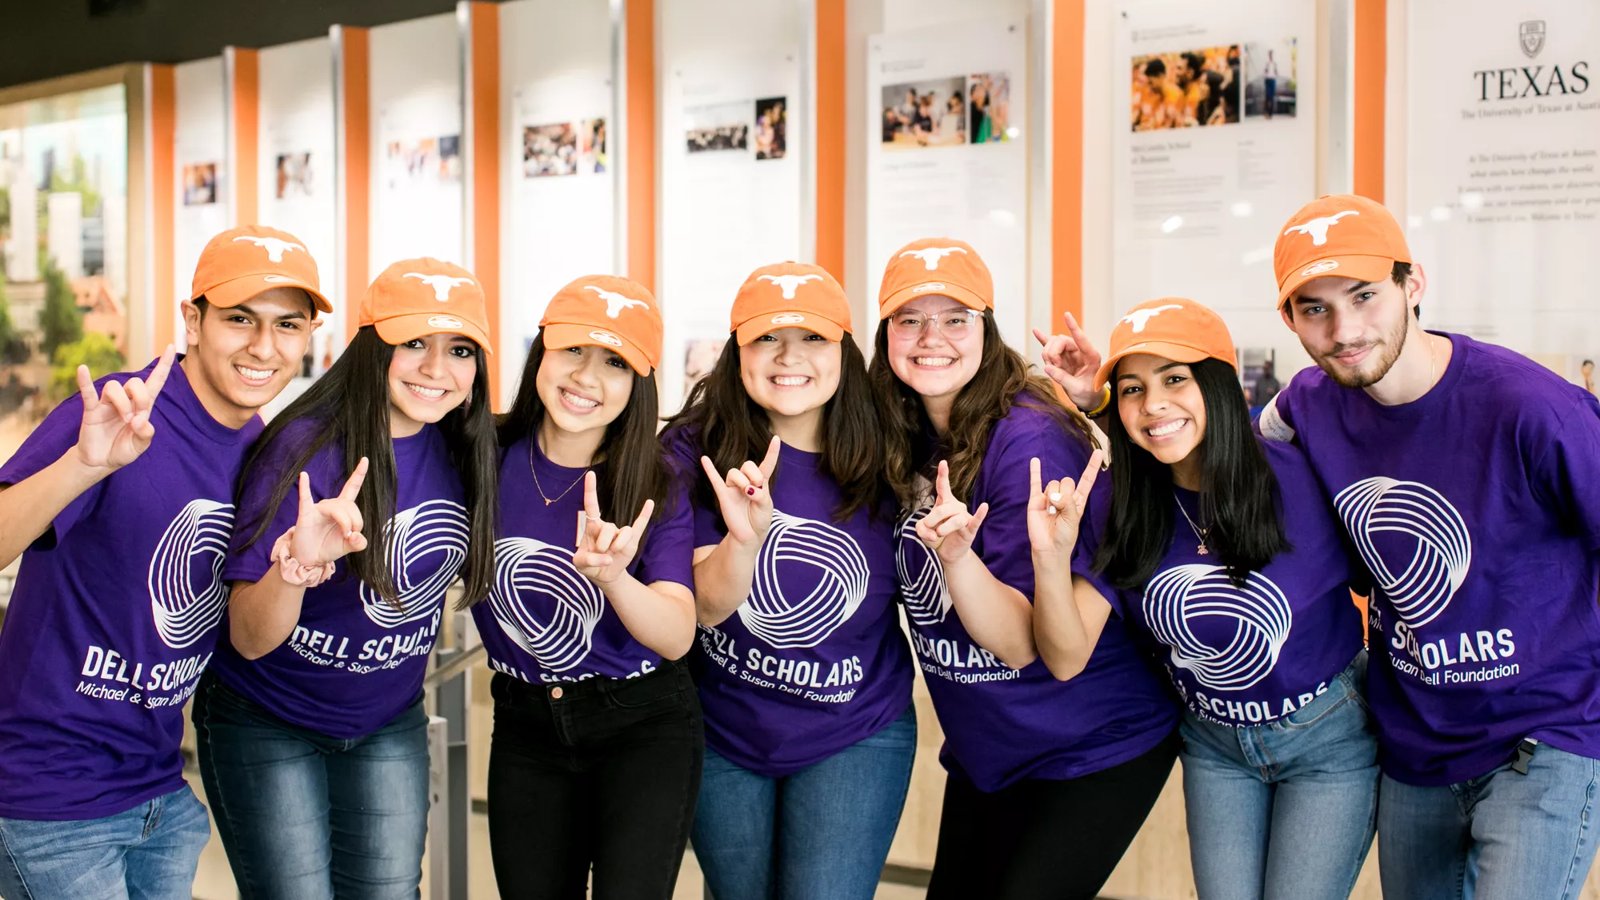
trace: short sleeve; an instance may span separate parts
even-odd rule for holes
[[[1564,526],[1583,537],[1591,551],[1600,550],[1600,415],[1596,414],[1593,397],[1586,397],[1583,405],[1555,423],[1547,444],[1530,474],[1533,489],[1547,508],[1558,511]]]
[[[1296,433],[1294,422],[1294,407],[1295,399],[1301,391],[1297,389],[1297,384],[1303,385],[1307,379],[1291,377],[1290,382],[1286,385],[1265,404],[1256,420],[1256,430],[1263,438],[1274,441],[1288,443],[1294,440]]]
[[[708,507],[705,502],[706,492],[699,489],[705,476],[700,463],[701,447],[689,434],[687,428],[680,426],[665,434],[662,441],[666,449],[667,465],[682,492],[681,496],[689,511],[688,537],[691,542],[691,549],[719,544],[727,532],[719,510],[714,504]]]
[[[34,430],[9,460],[0,469],[0,486],[8,487],[26,480],[55,462],[76,444],[83,413],[82,397],[75,394],[54,409]],[[34,541],[33,550],[51,550],[95,504],[106,482],[102,480],[67,504],[53,520],[51,529]]]
[[[634,576],[644,584],[666,581],[677,583],[693,592],[694,586],[692,556],[695,543],[695,517],[690,505],[687,487],[681,481],[674,484],[667,498],[648,529]]]
[[[242,478],[235,517],[236,525],[223,575],[224,581],[253,583],[260,580],[272,566],[270,556],[273,543],[295,523],[298,515],[298,487],[292,483],[276,510],[268,509],[274,491],[315,427],[310,423],[297,423],[276,436]],[[304,467],[310,477],[312,496],[319,500],[334,494],[342,483],[333,484],[329,476],[329,460],[338,461],[340,449],[331,443],[322,448]],[[263,519],[267,522],[265,529],[260,529]],[[250,541],[259,531],[260,539]]]
[[[1036,456],[1040,461],[1043,480],[1066,477],[1076,479],[1082,472],[1091,451],[1084,440],[1071,435],[1047,413],[1018,404],[1008,418],[1023,417],[1023,421],[1003,421],[997,427],[984,460],[977,496],[968,499],[969,510],[986,501],[990,508],[979,533],[978,554],[994,577],[1031,598],[1034,591],[1034,575],[1030,541],[1027,533],[1026,508],[1031,493],[1030,462]]]
[[[1073,575],[1082,577],[1094,586],[1119,616],[1124,613],[1122,593],[1094,569],[1094,561],[1107,526],[1112,493],[1109,482],[1109,473],[1102,472],[1092,489],[1088,505],[1080,523],[1078,541],[1074,548],[1071,567]]]

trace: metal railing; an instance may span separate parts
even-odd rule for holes
[[[430,804],[428,838],[429,868],[429,897],[433,900],[468,900],[468,844],[470,804],[468,761],[470,722],[471,672],[486,655],[469,614],[457,611],[451,617],[452,628],[440,630],[453,636],[452,645],[435,647],[432,670],[424,681],[426,709],[429,713],[429,788]]]

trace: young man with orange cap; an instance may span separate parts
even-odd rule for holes
[[[1595,854],[1595,793],[1600,781],[1600,409],[1593,396],[1517,353],[1458,334],[1423,331],[1418,315],[1428,281],[1409,253],[1399,222],[1379,203],[1357,196],[1326,196],[1303,207],[1281,229],[1275,250],[1279,308],[1318,367],[1300,372],[1261,414],[1261,432],[1303,447],[1373,578],[1369,622],[1373,655],[1368,692],[1378,730],[1383,771],[1378,828],[1384,894],[1427,900],[1465,895],[1486,898],[1573,896]]]
[[[496,451],[487,385],[488,323],[484,295],[471,272],[425,257],[393,263],[373,281],[361,301],[357,332],[335,365],[271,422],[247,459],[239,482],[238,521],[221,575],[231,586],[227,633],[196,695],[194,709],[201,775],[236,880],[245,897],[415,896],[428,811],[428,754],[421,686],[443,614],[446,589],[460,576],[468,602],[485,597],[492,574]]]
[[[79,393],[56,408],[0,470],[0,566],[23,557],[0,643],[0,857],[0,895],[10,898],[113,897],[187,898],[209,829],[204,810],[181,775],[182,708],[209,660],[228,594],[219,574],[234,520],[233,491],[246,451],[263,426],[255,412],[289,384],[328,303],[319,288],[317,266],[301,242],[280,230],[249,226],[222,232],[204,247],[184,309],[186,353],[178,358],[171,348],[140,372],[109,375],[93,383],[85,366],[78,369]]]

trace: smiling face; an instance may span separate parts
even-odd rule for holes
[[[1180,477],[1180,471],[1199,472],[1200,454],[1198,450],[1206,431],[1206,409],[1201,390],[1189,365],[1154,355],[1141,353],[1127,356],[1117,363],[1114,383],[1119,417],[1125,431],[1134,444],[1147,451],[1159,461],[1175,468],[1174,477],[1181,484],[1189,479]]]
[[[1418,299],[1413,293],[1414,280],[1403,287],[1390,280],[1363,282],[1343,277],[1320,277],[1306,282],[1285,305],[1284,318],[1318,366],[1339,384],[1353,388],[1367,388],[1385,377],[1403,350],[1410,323],[1409,309]]]
[[[841,345],[803,328],[782,328],[757,338],[739,349],[740,376],[746,393],[775,420],[815,416],[834,395],[839,385],[841,365]]]
[[[927,295],[907,303],[889,317],[887,349],[890,368],[899,379],[916,392],[930,405],[948,405],[973,378],[981,365],[985,322],[980,314],[947,296]]]
[[[235,427],[242,426],[261,407],[278,395],[297,373],[311,335],[322,321],[313,320],[310,296],[298,288],[279,287],[265,291],[231,308],[183,303],[187,348],[184,369],[194,390],[208,412],[220,422]]]
[[[635,374],[623,358],[610,350],[594,346],[583,345],[569,348],[545,350],[535,380],[537,394],[545,409],[546,425],[574,435],[590,435],[598,443],[606,428],[624,411],[632,392]]]
[[[468,399],[476,376],[478,349],[474,342],[463,336],[451,334],[432,334],[395,346],[388,373],[388,384],[390,403],[391,436],[404,437],[417,433],[424,424],[436,423]]]

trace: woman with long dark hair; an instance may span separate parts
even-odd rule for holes
[[[493,567],[496,450],[484,358],[490,347],[483,293],[469,271],[436,260],[414,259],[393,264],[375,279],[361,302],[359,330],[335,365],[269,425],[253,448],[239,481],[237,523],[222,576],[233,584],[226,631],[196,696],[193,713],[205,791],[242,895],[248,898],[414,895],[419,888],[427,819],[428,752],[421,686],[442,616],[446,589],[460,577],[467,601],[487,594]],[[209,539],[202,526],[193,539]]]
[[[1029,460],[1038,456],[1052,472],[1081,472],[1094,447],[1089,428],[997,333],[992,276],[974,249],[959,240],[927,239],[911,243],[891,256],[880,293],[880,324],[870,376],[887,424],[884,437],[887,479],[910,513],[900,532],[899,573],[914,646],[947,740],[940,758],[948,772],[930,898],[1091,898],[1110,874],[1155,802],[1176,757],[1176,709],[1155,674],[1115,623],[1104,631],[1093,663],[1080,681],[1061,685],[1038,659],[1032,633],[1033,566],[1023,525],[1030,495]]]
[[[707,751],[692,842],[711,895],[719,900],[873,897],[906,797],[916,742],[910,654],[898,622],[894,560],[894,502],[883,481],[882,442],[862,355],[852,339],[849,301],[836,279],[816,265],[784,263],[757,268],[742,285],[732,307],[729,338],[713,370],[699,383],[663,438],[679,463],[679,478],[699,481],[694,495],[696,599],[700,630],[694,663],[706,720]]]
[[[563,287],[550,302],[519,379],[514,402],[499,424],[501,505],[494,580],[488,599],[472,609],[495,673],[491,685],[495,714],[488,773],[490,847],[499,891],[507,898],[583,898],[591,878],[594,898],[670,897],[688,837],[699,782],[703,741],[700,708],[688,670],[681,662],[695,634],[689,510],[681,492],[671,492],[662,448],[656,434],[658,400],[654,372],[661,354],[662,322],[653,295],[633,281],[611,276],[585,276]]]
[[[1350,598],[1351,565],[1333,509],[1301,452],[1291,444],[1261,440],[1252,431],[1227,327],[1215,312],[1188,299],[1164,298],[1136,306],[1118,322],[1096,381],[1112,385],[1110,510],[1099,530],[1103,535],[1092,565],[1070,554],[1088,493],[1068,480],[1043,483],[1035,466],[1033,498],[1027,516],[1035,560],[1035,625],[1040,655],[1057,676],[1071,679],[1099,656],[1096,642],[1103,628],[1122,620],[1159,645],[1170,679],[1188,708],[1180,727],[1188,834],[1200,898],[1345,898],[1352,890],[1373,836],[1377,796],[1376,746],[1363,697],[1365,662],[1359,613]]]

